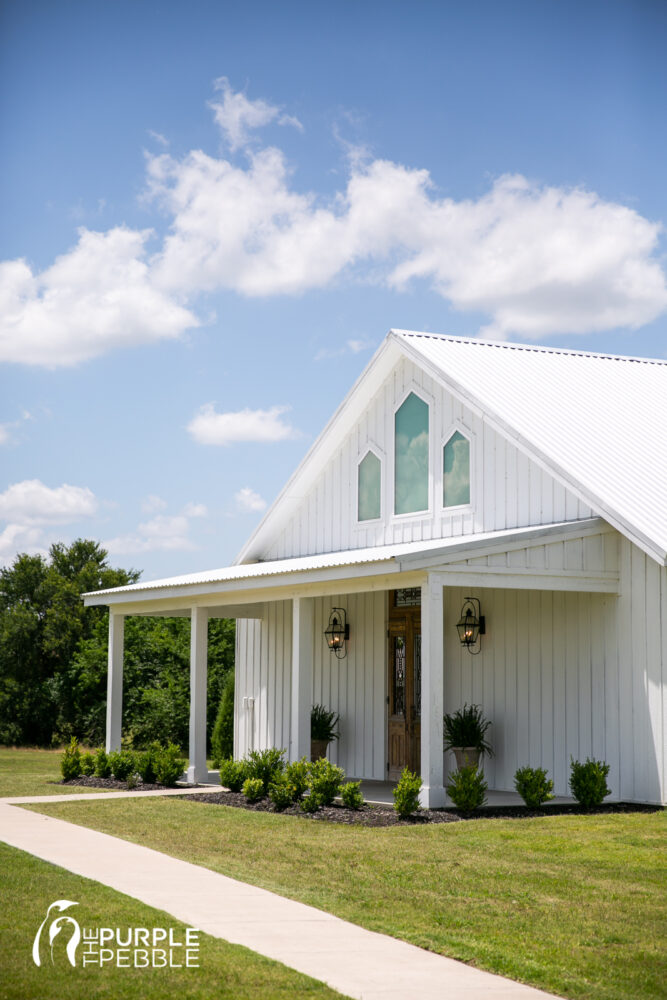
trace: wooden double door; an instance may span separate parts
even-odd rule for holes
[[[421,606],[395,607],[390,600],[388,631],[388,780],[398,780],[406,765],[413,772],[420,773],[421,745]]]

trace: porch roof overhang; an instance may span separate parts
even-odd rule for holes
[[[108,605],[120,614],[186,614],[194,605],[210,607],[212,613],[235,617],[263,617],[263,602],[290,599],[296,596],[323,596],[333,593],[381,590],[420,585],[426,573],[441,572],[445,584],[470,586],[511,587],[525,589],[570,590],[616,593],[618,589],[618,574],[610,571],[558,570],[525,570],[461,565],[461,560],[515,550],[530,545],[578,538],[612,529],[600,517],[424,541],[380,546],[240,565],[83,594],[85,606]]]

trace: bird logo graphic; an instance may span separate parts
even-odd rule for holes
[[[81,939],[81,931],[78,922],[68,914],[64,916],[56,916],[49,925],[49,941],[52,965],[54,963],[53,948],[57,937],[66,926],[70,925],[73,930],[70,938],[66,946],[66,954],[71,965],[76,967],[76,949]],[[42,931],[49,920],[53,911],[63,912],[71,907],[79,904],[73,901],[62,899],[54,902],[48,907],[46,915],[37,932],[34,940],[32,952],[33,960],[37,966],[41,966],[40,947]]]

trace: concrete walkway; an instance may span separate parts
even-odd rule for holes
[[[169,794],[162,791],[0,798],[0,840],[54,864],[131,896],[211,935],[244,946],[321,981],[349,997],[370,1000],[529,1000],[544,999],[548,994],[354,925],[317,909],[124,840],[20,808],[24,802],[64,802],[70,798],[92,800]],[[176,789],[170,794],[183,794],[184,789]]]

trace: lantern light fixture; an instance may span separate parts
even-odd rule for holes
[[[350,627],[346,619],[346,613],[344,609],[340,608],[333,608],[330,613],[328,625],[324,633],[327,644],[331,652],[335,653],[336,657],[340,659],[344,658],[347,652],[346,647],[346,643],[349,639]]]
[[[480,637],[485,634],[485,618],[481,613],[480,601],[473,597],[466,597],[462,609],[460,619],[456,626],[461,644],[473,655],[479,654],[481,647]]]

